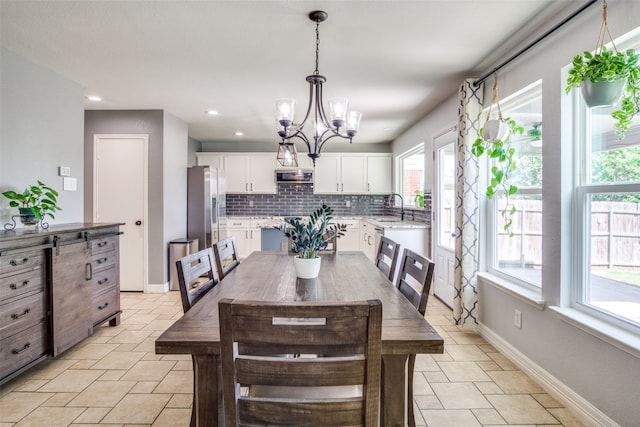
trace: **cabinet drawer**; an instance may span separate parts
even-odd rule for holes
[[[251,220],[249,219],[228,219],[227,222],[227,228],[249,228],[251,225]]]
[[[91,241],[91,254],[93,255],[98,254],[104,252],[115,251],[118,246],[118,236],[99,237],[101,236],[92,236]]]
[[[6,338],[20,331],[42,322],[44,319],[45,307],[44,292],[26,297],[4,305],[0,305],[0,339]]]
[[[34,267],[32,270],[4,277],[0,279],[0,304],[4,304],[22,296],[38,292],[42,292],[44,285],[44,269],[41,267]]]
[[[45,323],[39,323],[19,333],[0,341],[0,378],[3,378],[45,354]]]
[[[91,259],[91,267],[93,275],[102,270],[113,267],[119,263],[118,255],[117,251],[111,251],[109,252],[101,253],[93,256]]]
[[[110,316],[119,311],[119,302],[117,289],[113,288],[108,292],[93,296],[93,305],[91,309],[93,323],[94,325],[101,322]]]
[[[117,280],[117,269],[115,265],[111,265],[109,268],[103,269],[99,271],[94,271],[91,280],[92,294],[94,297],[99,294],[103,293],[109,290],[116,288]]]
[[[0,276],[8,275],[42,266],[44,263],[44,253],[41,249],[37,251],[19,253],[2,256],[0,258]]]

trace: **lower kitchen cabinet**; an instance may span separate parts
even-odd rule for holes
[[[119,224],[66,224],[35,232],[31,229],[20,229],[0,234],[0,385],[48,357],[57,356],[92,334],[94,327],[108,321],[112,325],[118,325],[120,316],[119,288]]]

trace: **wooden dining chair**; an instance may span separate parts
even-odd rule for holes
[[[399,253],[400,245],[389,238],[383,236],[380,240],[376,260],[376,265],[387,277],[391,281],[393,281],[394,277],[397,258]]]
[[[396,286],[400,291],[417,309],[423,316],[425,315],[434,269],[434,262],[410,250],[405,248],[400,263],[400,271],[397,280]],[[415,367],[416,355],[410,354],[408,360],[408,380],[407,399],[408,422],[410,427],[415,427],[415,422],[413,406],[413,376]]]
[[[307,302],[272,302],[223,299],[219,303],[220,337],[225,426],[251,425],[324,426],[353,425],[378,426],[381,365],[381,334],[382,306],[380,300],[329,303]],[[321,353],[329,353],[336,356],[315,357]]]
[[[223,240],[218,241],[214,246],[215,255],[217,268],[220,279],[221,280],[230,272],[240,264],[234,237],[231,236]]]
[[[207,292],[215,286],[218,282],[218,278],[214,270],[214,259],[211,247],[203,250],[190,254],[176,261],[177,273],[179,286],[183,308],[185,313]]]

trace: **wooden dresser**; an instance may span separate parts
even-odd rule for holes
[[[0,384],[14,377],[49,356],[57,356],[93,333],[93,328],[107,321],[113,326],[119,324],[120,314],[119,283],[119,224],[101,224],[79,223],[53,226],[46,230],[22,229],[0,232]]]

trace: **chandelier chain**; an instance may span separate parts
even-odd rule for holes
[[[320,43],[319,32],[319,21],[316,21],[316,42],[315,63],[315,68],[314,75],[319,75],[319,47]]]

